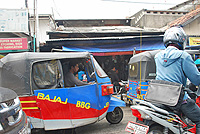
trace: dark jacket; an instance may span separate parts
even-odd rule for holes
[[[119,84],[119,79],[116,72],[111,69],[108,73],[108,75],[111,79],[113,85],[114,84],[116,86],[120,85]]]

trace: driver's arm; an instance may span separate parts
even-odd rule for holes
[[[72,80],[75,84],[75,85],[79,86],[84,85],[88,85],[88,83],[86,83],[80,80],[75,77],[73,77]]]
[[[193,84],[197,86],[200,85],[200,73],[197,68],[191,56],[187,53],[188,54],[185,54],[183,58],[184,58],[183,62],[182,63],[183,70],[186,76]]]

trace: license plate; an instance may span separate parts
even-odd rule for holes
[[[127,131],[134,134],[147,134],[149,129],[149,126],[148,126],[141,124],[135,122],[129,121],[126,127],[125,131]]]

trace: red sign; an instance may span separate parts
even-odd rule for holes
[[[15,50],[28,49],[27,38],[0,38],[0,50]]]

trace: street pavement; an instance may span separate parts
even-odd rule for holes
[[[125,106],[127,107],[122,107],[122,108],[124,115],[123,119],[122,120],[119,124],[111,124],[107,122],[106,118],[96,123],[85,126],[80,127],[75,129],[76,133],[77,134],[131,134],[125,131],[126,126],[129,121],[135,121],[135,117],[132,115],[131,110],[129,106]]]

